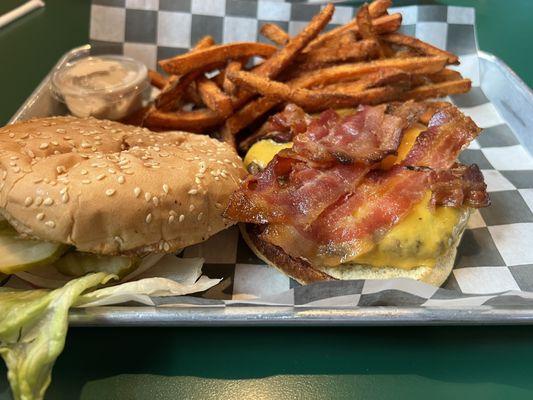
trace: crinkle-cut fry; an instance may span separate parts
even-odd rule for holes
[[[416,50],[424,54],[431,56],[442,56],[447,57],[448,64],[458,64],[459,60],[457,56],[452,53],[438,48],[420,40],[414,37],[409,36],[399,33],[389,33],[381,36],[382,40],[395,45],[401,46],[405,46]]]
[[[151,69],[148,70],[148,75],[151,85],[159,89],[163,89],[166,85],[167,84],[167,80],[163,75],[156,71]]]
[[[185,130],[193,132],[200,132],[218,125],[222,123],[224,118],[215,112],[207,108],[190,111],[165,112],[153,108],[145,116],[143,125],[149,128],[158,129],[172,129]]]
[[[248,90],[258,93],[264,96],[291,102],[302,107],[308,111],[317,111],[330,108],[350,107],[364,103],[371,104],[391,99],[393,94],[398,94],[400,89],[392,87],[386,87],[371,89],[356,93],[327,92],[320,90],[310,90],[298,87],[292,87],[287,84],[256,75],[252,73],[243,71],[237,71],[227,75],[229,80],[230,79],[240,86],[244,86]]]
[[[258,97],[258,98],[249,102],[227,119],[224,125],[223,136],[234,137],[236,134],[259,118],[275,106],[280,103],[280,99],[275,99],[268,97]]]
[[[376,72],[367,75],[353,82],[344,82],[327,85],[321,88],[321,90],[331,92],[343,92],[350,93],[359,92],[374,87],[400,83],[401,82],[410,82],[412,76],[408,72],[395,68],[384,68]]]
[[[329,63],[336,62],[357,61],[375,58],[379,55],[379,44],[374,40],[357,40],[354,36],[352,32],[347,32],[336,41],[330,45],[319,47],[308,53],[302,54],[298,57],[299,67],[303,69],[313,69],[317,66],[323,65]]]
[[[444,97],[451,94],[456,94],[465,93],[469,91],[471,87],[471,81],[468,79],[461,79],[463,80],[451,81],[447,81],[439,83],[435,83],[419,86],[403,93],[400,95],[401,100],[415,100],[417,101],[432,98],[437,98]]]
[[[325,41],[330,40],[334,37],[347,31],[352,31],[356,33],[358,32],[357,20],[353,18],[353,20],[344,25],[340,26],[322,34],[308,44],[306,48],[302,51],[305,53],[310,51],[320,45]],[[399,29],[402,20],[402,16],[399,12],[394,14],[381,16],[372,20],[372,25],[374,28],[376,33],[381,34],[394,32]]]
[[[211,64],[220,63],[224,63],[232,59],[255,56],[268,57],[275,53],[277,49],[275,46],[263,43],[253,42],[236,42],[234,43],[211,46],[207,48],[187,53],[168,59],[159,61],[159,64],[166,72],[171,74],[182,75],[195,70],[202,69]]]
[[[359,78],[367,74],[379,71],[384,68],[397,68],[411,73],[420,74],[434,73],[443,69],[446,64],[447,59],[444,57],[411,57],[413,58],[384,59],[361,63],[343,64],[336,66],[305,73],[291,80],[291,84],[296,86],[309,88],[315,86],[352,80]]]
[[[289,40],[285,46],[281,48],[274,54],[253,70],[253,73],[262,76],[269,78],[274,78],[280,73],[296,58],[300,51],[306,47],[319,33],[327,24],[331,20],[335,7],[331,4],[327,4],[319,13],[315,15],[303,30]],[[245,91],[241,91],[234,97],[233,102],[234,109],[238,109],[244,105],[253,95]]]
[[[224,71],[224,74],[222,82],[222,86],[224,90],[227,94],[231,95],[235,94],[235,92],[236,88],[234,84],[231,80],[227,79],[227,76],[226,76],[228,72],[238,71],[242,69],[242,63],[238,61],[230,61],[227,65]]]
[[[231,99],[226,93],[224,93],[214,81],[208,79],[204,76],[197,79],[196,83],[198,92],[203,102],[207,107],[223,117],[229,116],[233,110]]]
[[[284,45],[288,42],[290,38],[287,32],[285,32],[282,28],[275,24],[271,23],[264,23],[260,29],[260,33],[266,38],[278,45]]]
[[[387,13],[388,9],[388,8],[392,6],[392,0],[374,0],[376,1],[372,1],[369,5],[369,11],[370,15],[372,18],[376,18],[381,16]]]

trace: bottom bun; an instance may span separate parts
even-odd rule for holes
[[[447,252],[438,258],[434,267],[419,266],[410,270],[392,267],[373,267],[368,265],[354,264],[345,264],[333,267],[313,266],[303,259],[292,257],[279,247],[265,241],[260,238],[261,229],[259,225],[243,224],[239,225],[243,238],[253,252],[265,263],[279,270],[304,285],[319,281],[330,280],[386,279],[399,278],[411,278],[435,286],[441,286],[446,280],[453,269],[458,246],[460,242],[471,211],[466,208],[454,230],[453,237],[454,239]]]

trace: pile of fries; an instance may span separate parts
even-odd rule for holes
[[[330,4],[324,7],[301,32],[292,37],[278,26],[267,23],[261,27],[260,33],[275,44],[240,42],[225,44],[215,44],[212,36],[203,37],[188,53],[158,62],[168,78],[155,71],[150,71],[151,84],[161,91],[153,103],[128,121],[157,130],[179,129],[219,135],[223,140],[236,146],[250,135],[259,122],[289,101],[309,112],[315,112],[328,108],[345,108],[365,104],[377,104],[391,101],[420,100],[467,92],[472,82],[445,66],[458,63],[457,56],[412,37],[399,33],[401,14],[388,14],[391,0],[375,0],[369,5],[362,5],[353,21],[327,32],[322,32],[333,16],[334,6]],[[263,61],[256,65],[249,65],[257,56]]]

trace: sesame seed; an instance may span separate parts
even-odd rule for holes
[[[9,164],[11,166],[15,166],[18,164],[14,161],[10,161]]]
[[[56,129],[57,134],[58,133],[62,133],[60,134],[66,133],[66,130],[61,128],[60,128]]]
[[[43,201],[42,197],[38,196],[35,199],[35,204],[36,206],[40,206],[41,205]]]
[[[63,187],[65,188],[61,189],[59,193],[61,194],[65,194],[67,192],[68,188],[67,187]]]
[[[54,228],[55,226],[55,222],[50,220],[48,221],[46,221],[45,224],[47,226],[50,228]]]
[[[106,195],[108,196],[112,196],[116,191],[117,190],[110,188],[112,189],[107,189],[105,192]]]
[[[82,142],[81,145],[82,148],[87,148],[91,147],[91,144],[87,142]]]
[[[220,203],[219,202],[215,203],[215,206],[220,209],[224,208],[222,207],[224,206]]]
[[[16,173],[20,172],[21,169],[19,168],[21,167],[15,166],[13,169],[14,172]]]
[[[171,215],[170,215],[168,219],[169,224],[170,223],[173,223],[175,219],[175,216]]]
[[[17,156],[12,156],[11,155],[10,160],[14,160],[15,161],[19,159],[19,157]]]
[[[197,217],[198,221],[201,221],[203,217],[203,212],[200,212]]]
[[[45,199],[44,199],[43,203],[45,206],[49,206],[53,204],[54,202],[54,200],[52,198],[48,197]]]
[[[145,197],[145,201],[148,202],[150,201],[152,197],[150,192],[146,192],[144,196]]]
[[[51,141],[51,142],[54,146],[58,146],[60,144],[56,141]]]
[[[190,204],[189,209],[190,212],[194,211],[195,207],[194,204]]]
[[[137,199],[138,198],[141,192],[141,189],[139,187],[135,187],[133,190],[134,195]]]
[[[69,201],[69,197],[68,193],[64,193],[61,198],[61,200],[63,203],[67,203]]]
[[[177,214],[174,210],[170,210],[169,213],[169,215],[174,216],[174,217],[178,215]]]
[[[66,168],[64,166],[60,165],[61,166],[57,166],[56,169],[57,173],[60,174],[66,172]]]
[[[40,149],[44,149],[48,148],[49,144],[47,143],[41,143],[39,147]]]
[[[164,251],[168,252],[170,250],[170,246],[168,242],[164,242],[163,247]]]
[[[152,199],[153,204],[157,207],[159,204],[159,198],[158,200],[157,196],[154,196]]]
[[[9,137],[12,138],[16,137],[15,136],[15,134],[11,132],[10,134],[9,132]]]
[[[192,189],[188,191],[188,194],[193,195],[197,194],[198,192],[198,190],[196,189]]]
[[[162,185],[164,193],[167,194],[169,193],[169,186],[167,184],[163,184],[163,187]]]
[[[44,213],[39,213],[36,215],[36,219],[40,221],[42,221],[44,219],[45,215]]]
[[[200,184],[201,182],[200,178],[199,177],[195,177],[195,182],[196,184]]]
[[[117,173],[116,172],[114,169],[110,168],[108,170],[109,173],[113,174]]]
[[[183,222],[185,218],[185,217],[182,213],[179,217],[179,222]]]
[[[28,207],[33,203],[33,201],[32,197],[26,197],[24,203],[25,206]]]
[[[117,180],[119,184],[123,184],[125,181],[125,179],[123,175],[121,175],[117,177]]]
[[[217,176],[215,177],[214,178],[215,181],[219,181],[221,179]]]
[[[86,169],[82,169],[81,172],[82,175],[84,175],[88,174],[88,171]]]
[[[86,180],[82,180],[82,184],[90,184],[91,182],[91,180],[85,179]]]
[[[96,177],[97,180],[101,180],[105,178],[105,174],[100,174],[97,176]]]
[[[146,217],[145,221],[149,224],[152,220],[152,215],[150,212]]]

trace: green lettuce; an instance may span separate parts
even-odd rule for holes
[[[52,291],[40,290],[25,291],[5,290],[0,291],[0,354],[4,359],[8,369],[8,379],[15,399],[26,400],[34,400],[43,399],[45,392],[51,381],[51,370],[57,358],[64,348],[65,340],[68,327],[68,312],[71,307],[85,291],[107,282],[116,276],[103,273],[94,273],[69,282],[63,287]]]

